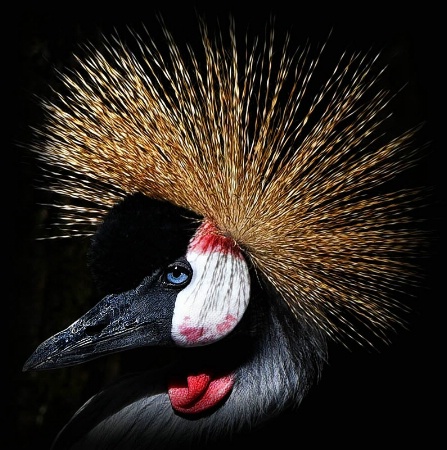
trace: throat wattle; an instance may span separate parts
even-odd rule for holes
[[[169,384],[168,394],[173,408],[176,411],[183,414],[194,414],[201,413],[218,405],[226,398],[232,389],[234,383],[234,379],[232,374],[221,376],[214,376],[209,373],[199,373],[201,374],[189,375],[182,379],[178,378],[172,379]]]

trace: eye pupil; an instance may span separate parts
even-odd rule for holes
[[[177,285],[181,285],[184,284],[189,281],[191,275],[189,270],[179,265],[176,265],[169,268],[166,273],[166,280],[170,283]]]

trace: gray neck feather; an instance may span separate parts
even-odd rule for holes
[[[223,405],[210,414],[196,418],[184,418],[173,411],[166,390],[166,373],[162,371],[151,371],[128,376],[92,398],[81,408],[62,431],[54,445],[53,450],[66,449],[171,449],[201,448],[208,443],[221,442],[239,431],[247,431],[282,412],[289,407],[296,407],[319,376],[326,356],[326,347],[322,335],[292,318],[279,299],[272,300],[259,297],[252,300],[246,325],[252,340],[249,355],[235,371],[236,379],[232,392]]]

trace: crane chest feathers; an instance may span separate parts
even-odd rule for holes
[[[99,49],[86,45],[73,70],[60,73],[61,92],[45,102],[46,122],[37,130],[33,149],[44,171],[47,190],[64,200],[54,237],[92,236],[88,262],[101,300],[71,325],[43,342],[26,362],[24,370],[44,370],[74,365],[112,353],[139,348],[169,354],[166,362],[117,381],[87,402],[59,433],[53,449],[83,448],[173,448],[217,442],[240,431],[249,430],[289,408],[298,406],[324,369],[329,341],[375,346],[374,340],[387,341],[389,331],[402,323],[405,307],[400,294],[417,278],[416,260],[425,238],[415,224],[413,214],[422,197],[421,190],[399,185],[399,176],[417,162],[418,150],[413,142],[419,126],[393,134],[391,106],[394,93],[387,90],[379,55],[342,52],[324,82],[318,72],[327,44],[291,49],[289,37],[278,38],[273,26],[263,37],[238,39],[235,22],[214,36],[200,20],[201,48],[182,47],[162,24],[164,43],[153,41],[149,34],[131,33],[130,43],[114,34]]]

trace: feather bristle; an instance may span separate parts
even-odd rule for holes
[[[325,48],[323,44],[313,58],[310,44],[295,52],[289,51],[289,37],[279,43],[272,29],[267,36],[241,48],[232,23],[228,48],[221,33],[214,40],[202,22],[203,61],[190,47],[184,54],[170,33],[164,29],[168,52],[161,51],[149,36],[134,35],[138,51],[130,51],[118,37],[107,41],[102,51],[87,47],[88,57],[78,59],[79,69],[61,76],[68,93],[44,104],[49,118],[35,148],[54,183],[48,189],[72,199],[70,206],[63,207],[61,229],[82,234],[79,225],[96,226],[111,206],[129,193],[140,192],[154,198],[166,200],[200,214],[237,242],[253,265],[278,290],[293,313],[310,321],[336,339],[348,335],[357,341],[368,340],[350,318],[355,317],[383,340],[389,328],[401,320],[393,295],[412,281],[413,267],[411,263],[424,239],[415,228],[411,211],[418,202],[418,192],[410,189],[381,192],[396,176],[416,163],[413,142],[418,127],[388,139],[381,129],[390,120],[389,105],[392,95],[379,87],[382,71],[376,68],[377,55],[343,54],[326,83],[313,96],[310,89]]]

